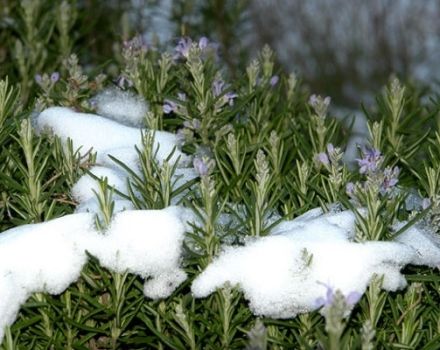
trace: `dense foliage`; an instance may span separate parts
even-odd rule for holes
[[[18,13],[13,31],[1,31],[0,36],[13,51],[0,65],[0,180],[0,231],[19,225],[44,221],[73,212],[75,204],[70,195],[71,186],[93,163],[93,155],[82,159],[73,147],[63,147],[57,138],[35,136],[31,123],[32,115],[49,106],[68,106],[80,111],[93,111],[92,96],[107,85],[136,92],[149,102],[149,111],[145,117],[145,127],[179,133],[182,137],[183,150],[196,158],[194,165],[201,175],[182,202],[200,216],[204,224],[189,233],[183,264],[190,277],[168,300],[152,301],[144,297],[140,280],[129,274],[120,275],[103,270],[93,258],[82,273],[80,280],[59,296],[36,293],[21,310],[16,322],[6,333],[1,349],[216,349],[363,348],[437,349],[440,342],[439,304],[440,300],[440,279],[437,271],[425,268],[408,268],[405,275],[412,285],[398,294],[380,291],[380,278],[376,279],[349,316],[336,312],[325,318],[316,311],[287,320],[257,318],[251,314],[243,297],[235,288],[228,286],[205,299],[194,299],[189,290],[190,281],[218,254],[222,243],[242,243],[247,236],[265,236],[280,219],[291,219],[319,205],[327,211],[334,204],[357,211],[361,206],[369,209],[366,216],[358,215],[356,241],[388,240],[398,233],[390,229],[397,219],[426,225],[436,231],[440,210],[440,100],[391,79],[386,89],[378,94],[376,106],[364,112],[368,118],[370,147],[360,148],[358,165],[349,167],[341,160],[351,129],[329,110],[330,99],[308,94],[298,76],[279,73],[274,65],[274,53],[267,47],[242,72],[236,70],[233,81],[218,48],[203,37],[194,41],[184,37],[174,49],[164,50],[144,42],[140,36],[122,43],[120,52],[111,57],[113,78],[100,74],[104,69],[97,65],[86,73],[74,52],[82,40],[70,34],[75,26],[83,26],[87,22],[79,7],[65,1],[46,9],[43,1],[22,1],[21,8],[10,9]],[[143,195],[131,198],[138,209],[164,208],[178,192],[163,194],[170,176],[157,165],[145,168],[142,177],[132,174],[131,183]],[[220,213],[236,214],[235,226],[225,229],[217,224]],[[151,161],[151,143],[146,139],[144,149],[139,150],[140,163]],[[103,210],[110,204],[102,199]]]

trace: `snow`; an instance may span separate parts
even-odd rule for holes
[[[72,141],[74,150],[80,148],[82,154],[92,151],[97,153],[97,165],[91,168],[88,172],[102,180],[107,177],[108,184],[118,191],[127,194],[128,188],[129,175],[125,169],[114,161],[110,156],[119,160],[136,173],[140,175],[139,156],[135,147],[142,150],[142,141],[143,133],[154,133],[154,146],[156,160],[160,164],[167,160],[172,164],[177,163],[176,171],[172,180],[175,189],[198,176],[192,167],[186,167],[190,162],[190,157],[181,152],[178,148],[178,139],[176,135],[168,132],[148,130],[129,126],[120,123],[135,125],[140,124],[146,110],[146,106],[141,98],[129,93],[114,89],[105,91],[94,98],[96,107],[99,112],[113,120],[98,115],[76,112],[68,108],[60,107],[52,107],[45,110],[36,117],[34,121],[35,128],[38,133],[50,132],[59,137],[65,143],[69,137]],[[95,193],[100,191],[98,181],[89,174],[84,174],[73,187],[71,191],[72,197],[80,204],[75,212],[83,212],[87,211],[99,214],[99,207]],[[115,212],[133,208],[133,206],[116,193],[113,197],[115,201]],[[177,203],[185,193],[185,191],[174,199],[173,203]],[[126,107],[124,111],[124,102]]]
[[[71,192],[72,196],[76,201],[81,202],[96,198],[95,193],[99,193],[99,186],[97,180],[91,176],[94,175],[99,179],[104,180],[106,177],[108,185],[112,187],[116,190],[125,194],[127,194],[127,183],[128,179],[126,173],[114,169],[101,166],[94,166],[88,170],[92,175],[88,174],[83,175],[72,188]],[[112,198],[119,198],[118,194],[114,194]]]
[[[77,280],[84,265],[87,261],[86,251],[98,258],[102,266],[119,273],[130,272],[138,275],[145,279],[144,294],[153,299],[167,297],[186,279],[186,274],[180,267],[182,249],[185,227],[181,219],[181,209],[176,206],[161,210],[126,210],[115,215],[109,228],[103,233],[97,232],[94,226],[95,215],[90,213],[78,213],[69,215],[43,223],[26,225],[11,229],[0,234],[0,342],[3,336],[4,327],[13,323],[21,305],[33,292],[61,293],[72,283]]]
[[[151,298],[163,298],[169,296],[174,290],[179,285],[186,279],[186,273],[179,267],[185,228],[179,216],[179,210],[176,206],[161,210],[148,210],[124,211],[115,215],[111,225],[104,236],[100,236],[88,250],[91,254],[97,258],[102,266],[120,273],[127,271],[149,279],[145,282],[144,289],[145,295]]]
[[[100,93],[92,99],[92,103],[95,107],[98,114],[100,115],[114,120],[125,125],[135,127],[141,127],[146,116],[148,109],[147,103],[140,97],[129,91],[124,91],[114,88],[109,88]]]
[[[417,253],[416,257],[412,263],[415,265],[423,265],[428,266],[434,268],[440,268],[440,239],[439,235],[432,233],[425,229],[421,229],[417,227],[412,226],[397,237],[396,240],[413,248]]]
[[[421,230],[413,228],[395,242],[373,242],[357,243],[352,241],[355,230],[355,217],[351,211],[323,213],[319,208],[310,211],[294,220],[284,222],[274,228],[271,235],[249,241],[245,246],[233,247],[226,247],[216,260],[205,269],[193,282],[192,291],[195,297],[205,297],[227,283],[237,286],[244,294],[254,314],[277,318],[290,318],[300,313],[312,311],[318,308],[316,301],[325,297],[328,286],[334,290],[338,289],[345,295],[355,292],[363,294],[374,274],[384,275],[383,288],[391,292],[406,287],[406,280],[400,272],[401,268],[408,264],[422,264],[430,266],[438,266],[440,254],[440,247]],[[419,237],[425,237],[423,242]]]
[[[80,147],[83,155],[90,150],[97,153],[97,164],[91,167],[71,189],[71,195],[78,203],[75,213],[43,223],[20,226],[0,234],[0,342],[3,336],[4,327],[13,323],[20,307],[33,292],[61,293],[78,278],[87,258],[87,252],[97,258],[101,266],[118,273],[132,273],[144,278],[144,296],[155,299],[168,297],[188,277],[181,267],[185,232],[192,230],[192,224],[201,225],[200,218],[189,208],[173,206],[160,210],[134,210],[133,204],[124,197],[128,190],[129,173],[110,158],[110,154],[127,164],[135,173],[140,174],[138,156],[135,147],[142,148],[142,133],[154,131],[138,128],[148,107],[141,99],[129,93],[108,91],[96,96],[96,110],[104,116],[76,112],[68,108],[52,107],[35,116],[34,124],[37,132],[41,133],[47,130],[60,137],[63,142],[71,138],[75,149]],[[317,300],[324,298],[329,288],[333,290],[339,289],[344,295],[363,294],[374,274],[384,275],[383,288],[392,292],[405,287],[406,281],[400,270],[407,264],[424,265],[432,267],[440,267],[440,241],[439,236],[415,225],[389,242],[355,243],[355,216],[353,212],[332,210],[325,214],[321,208],[314,208],[294,220],[282,222],[273,228],[269,236],[245,239],[245,246],[225,246],[219,256],[194,279],[191,289],[195,297],[205,297],[227,283],[237,286],[244,294],[254,314],[277,318],[286,318],[317,309]],[[157,130],[154,135],[155,146],[160,147],[155,159],[161,164],[174,151],[170,163],[178,162],[172,182],[174,189],[198,177],[193,167],[185,167],[190,158],[177,149],[177,136]],[[100,186],[95,178],[106,180],[118,193],[113,193],[114,213],[110,226],[102,233],[94,225],[96,215],[101,215],[96,195]],[[233,216],[221,214],[218,224],[225,227],[233,222]],[[187,193],[183,192],[174,201],[179,202]],[[394,228],[403,227],[404,221]],[[124,102],[128,107],[124,113]]]
[[[94,218],[92,214],[77,214],[69,215],[44,223],[20,226],[7,231],[0,234],[0,340],[2,339],[4,327],[12,324],[21,305],[33,292],[46,292],[54,294],[60,293],[79,277],[81,270],[87,259],[84,248],[84,238],[93,231],[92,225]]]
[[[97,153],[97,163],[114,164],[108,156],[113,154],[116,158],[119,152],[123,151],[125,156],[130,157],[137,156],[135,146],[142,149],[142,129],[126,126],[112,120],[97,115],[86,113],[79,113],[64,107],[52,107],[45,110],[38,115],[34,122],[37,133],[41,133],[48,130],[60,137],[62,141],[66,142],[69,137],[72,140],[74,149],[81,148],[82,154],[92,150]],[[162,131],[154,131],[154,149],[158,148],[157,159],[160,163],[166,160],[178,145],[178,140],[176,135]],[[176,149],[170,160],[173,163],[179,161],[184,162],[188,162],[188,157]],[[146,133],[153,132],[153,131],[147,129]]]

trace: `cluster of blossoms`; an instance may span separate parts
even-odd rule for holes
[[[320,96],[314,94],[310,96],[309,100],[309,104],[313,109],[318,117],[322,118],[323,119],[326,117],[328,108],[330,104],[332,98],[328,97],[328,96],[324,98]]]
[[[189,58],[190,52],[193,47],[199,49],[202,54],[206,54],[210,52],[216,53],[217,49],[217,45],[211,42],[205,37],[201,37],[198,42],[194,42],[191,38],[187,37],[183,37],[179,39],[179,40],[174,50],[174,54],[173,58],[176,60],[183,59],[185,60]]]
[[[319,165],[321,165],[327,168],[331,165],[337,166],[338,165],[340,160],[341,160],[341,152],[340,148],[336,147],[334,147],[332,143],[328,144],[326,148],[326,152],[322,152],[318,153],[315,157],[315,163]]]
[[[227,104],[231,106],[234,104],[234,99],[235,99],[239,96],[235,93],[230,91],[226,92],[228,88],[228,85],[219,77],[217,77],[212,84],[212,92],[214,97],[219,99],[218,101],[218,105],[215,107],[220,108]]]
[[[203,156],[201,157],[195,157],[193,160],[193,166],[196,172],[199,176],[206,176],[211,174],[215,166],[215,161],[207,156]]]
[[[380,194],[385,195],[391,193],[397,184],[400,170],[397,166],[393,167],[387,167],[382,170],[382,164],[384,159],[380,151],[371,147],[363,147],[361,150],[362,158],[357,159],[359,169],[359,173],[367,177],[366,181],[363,185],[364,188],[378,188]],[[355,184],[351,183],[347,183],[346,191],[349,196],[354,197],[356,188]]]
[[[185,117],[189,117],[188,114],[187,110],[184,104],[186,103],[187,99],[187,97],[185,93],[181,92],[179,92],[176,101],[169,99],[165,99],[164,102],[162,109],[165,114],[175,113],[181,115]]]
[[[36,74],[34,78],[36,83],[44,90],[48,90],[54,86],[59,80],[60,76],[59,72],[54,72],[49,75],[45,73],[46,74],[40,75],[42,74]]]

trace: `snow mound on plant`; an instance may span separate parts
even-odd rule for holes
[[[427,251],[420,245],[421,250],[417,251],[408,243],[417,241],[417,235],[423,235],[416,227],[406,233],[411,239],[403,237],[399,242],[374,242],[356,243],[351,241],[355,231],[355,215],[350,211],[323,214],[320,209],[313,209],[297,219],[282,223],[272,231],[272,235],[251,240],[245,246],[235,247],[225,247],[220,256],[203,271],[193,282],[192,291],[195,297],[205,297],[228,282],[239,287],[244,293],[254,314],[277,318],[286,318],[293,317],[299,313],[312,311],[319,307],[318,300],[325,299],[327,288],[338,289],[345,295],[355,292],[363,294],[374,275],[384,275],[383,288],[392,291],[406,287],[406,280],[399,270],[406,265],[423,263],[428,265],[440,256],[440,249]]]
[[[52,107],[45,110],[36,117],[34,123],[37,133],[48,131],[59,137],[65,143],[69,137],[72,141],[74,150],[80,148],[82,154],[92,151],[97,153],[97,165],[91,168],[88,174],[83,175],[72,188],[71,193],[73,198],[79,203],[76,212],[92,212],[99,215],[99,204],[95,196],[99,191],[99,180],[107,179],[109,185],[124,195],[128,194],[129,172],[111,158],[115,158],[123,163],[136,174],[140,176],[139,156],[137,149],[141,150],[143,133],[154,133],[153,147],[155,151],[156,161],[160,164],[167,160],[178,166],[172,179],[173,190],[198,176],[192,167],[185,167],[188,163],[190,158],[178,149],[178,139],[176,135],[168,132],[148,130],[121,124],[120,122],[126,120],[122,117],[125,104],[127,109],[131,125],[138,124],[133,121],[140,119],[144,108],[138,98],[131,94],[126,94],[122,92],[111,92],[107,91],[97,96],[95,101],[99,111],[107,116],[113,111],[112,117],[115,121],[94,114],[78,113],[68,108],[60,107]],[[126,201],[123,196],[116,193],[113,198],[115,202],[115,212],[121,211],[125,209],[133,209],[133,205]],[[177,203],[186,192],[183,192],[175,198],[173,203]]]
[[[113,271],[121,273],[127,271],[149,279],[145,283],[144,289],[145,295],[151,298],[162,298],[170,295],[186,278],[186,273],[179,267],[185,228],[179,217],[179,210],[176,206],[161,210],[148,210],[126,211],[116,214],[104,236],[99,237],[88,250],[93,255],[99,259],[101,265]]]
[[[170,161],[174,163],[178,161],[183,162],[188,161],[188,157],[177,149],[178,144],[178,140],[177,136],[171,133],[160,131],[145,130],[138,128],[126,126],[114,121],[101,116],[85,113],[79,113],[64,107],[51,107],[40,113],[35,119],[36,131],[40,133],[46,130],[48,130],[60,137],[62,141],[66,142],[68,138],[72,139],[74,149],[81,148],[82,155],[90,151],[97,152],[97,162],[114,164],[108,155],[114,155],[123,149],[125,156],[133,155],[137,156],[135,146],[142,148],[142,132],[154,132],[154,149],[159,148],[155,158],[161,163],[172,154]]]
[[[87,261],[86,251],[98,258],[102,266],[119,273],[127,271],[138,275],[145,279],[144,294],[151,298],[160,298],[169,296],[186,278],[186,274],[180,267],[183,239],[185,228],[182,218],[186,215],[177,206],[161,210],[148,210],[126,211],[116,214],[106,232],[97,232],[94,226],[95,215],[87,213],[72,214],[43,223],[26,225],[11,229],[0,234],[0,343],[4,333],[4,327],[13,323],[21,305],[33,292],[47,292],[53,294],[60,294],[73,282],[77,280],[84,265]]]
[[[129,126],[137,127],[141,127],[148,111],[148,106],[145,100],[138,95],[128,91],[123,91],[116,88],[109,88],[96,95],[92,100],[92,102],[95,107],[98,114]]]
[[[88,234],[92,234],[93,214],[78,214],[68,215],[45,223],[26,225],[11,229],[0,234],[0,339],[2,339],[5,326],[12,324],[22,303],[34,292],[47,292],[55,294],[60,293],[79,277],[81,270],[87,259],[85,251],[85,244]]]

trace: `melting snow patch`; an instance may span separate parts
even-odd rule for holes
[[[196,297],[205,297],[228,282],[239,287],[249,301],[251,309],[255,314],[278,318],[292,317],[299,313],[311,311],[318,308],[316,301],[324,298],[328,287],[340,290],[345,295],[355,292],[363,294],[374,274],[384,275],[383,289],[392,291],[406,287],[406,280],[399,270],[404,266],[411,263],[416,264],[421,263],[429,265],[434,261],[438,263],[440,249],[431,242],[431,250],[426,250],[429,243],[420,243],[418,235],[426,236],[416,229],[406,232],[411,239],[401,236],[400,242],[375,242],[355,243],[349,240],[354,236],[354,216],[351,211],[323,214],[320,209],[314,209],[295,220],[282,223],[274,229],[273,235],[254,240],[242,247],[226,247],[219,257],[202,272],[193,282],[192,291]],[[414,240],[419,241],[420,252],[415,251]]]

